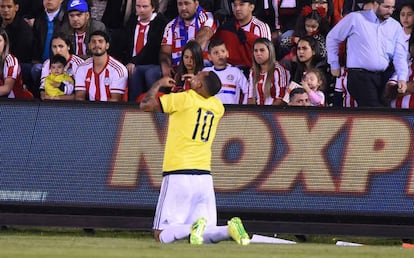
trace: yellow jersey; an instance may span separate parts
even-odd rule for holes
[[[211,153],[212,143],[215,137],[218,124],[224,113],[224,107],[221,101],[216,97],[205,98],[191,89],[185,92],[166,94],[160,97],[162,111],[169,114],[168,132],[164,154],[163,171],[167,173],[182,170],[202,170],[211,171]]]
[[[64,95],[64,91],[63,93],[58,87],[55,87],[51,84],[55,82],[60,83],[64,82],[68,82],[72,84],[73,86],[74,82],[74,81],[72,77],[66,73],[65,73],[57,75],[51,74],[49,74],[45,79],[45,91],[47,95],[52,96],[60,96]]]

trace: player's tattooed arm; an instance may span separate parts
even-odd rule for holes
[[[149,91],[146,92],[144,97],[140,104],[140,109],[147,112],[160,112],[161,110],[159,103],[157,94],[160,88],[163,87],[171,87],[175,86],[175,80],[169,77],[165,76],[153,84]]]

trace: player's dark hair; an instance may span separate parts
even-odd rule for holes
[[[215,72],[211,71],[209,71],[208,74],[203,77],[203,81],[209,92],[210,96],[213,96],[217,94],[220,90],[222,86],[221,82],[219,78]]]
[[[218,38],[214,38],[216,39],[213,39],[209,42],[208,49],[209,54],[213,48],[218,46],[225,45],[225,42],[222,40]]]
[[[67,62],[66,58],[61,55],[57,54],[58,55],[54,55],[50,57],[50,66],[51,64],[55,64],[60,63],[64,65],[62,66],[66,66]]]

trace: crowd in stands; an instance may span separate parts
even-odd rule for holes
[[[166,76],[173,78],[177,83],[176,87],[160,90],[159,95],[190,90],[190,80],[201,71],[215,71],[222,82],[222,90],[216,95],[226,104],[275,105],[300,105],[324,107],[377,107],[414,108],[414,64],[414,37],[412,37],[414,22],[414,0],[52,0],[0,0],[0,96],[4,98],[29,98],[45,100],[118,101],[139,102],[155,81]]]

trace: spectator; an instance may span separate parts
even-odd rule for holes
[[[409,41],[409,48],[410,58],[408,61],[408,65],[409,73],[407,79],[407,91],[403,94],[399,93],[398,91],[397,78],[397,74],[394,73],[392,77],[389,80],[386,85],[385,96],[390,103],[391,108],[404,109],[414,109],[414,68],[413,64],[414,52],[414,38],[412,35]]]
[[[287,88],[286,93],[283,99],[285,102],[289,104],[291,91],[297,88],[303,88],[307,92],[310,103],[309,105],[322,107],[325,106],[325,94],[321,91],[324,87],[325,82],[324,77],[321,72],[321,71],[315,68],[311,68],[303,76],[301,84],[296,83],[292,81]]]
[[[243,73],[239,68],[229,65],[227,61],[229,53],[223,40],[217,39],[213,39],[209,44],[208,51],[209,49],[209,58],[213,65],[212,67],[207,67],[202,70],[207,71],[213,71],[217,74],[220,79],[222,84],[222,88],[216,95],[222,102],[224,104],[247,104],[248,85],[248,81]]]
[[[177,72],[175,76],[175,80],[176,84],[175,86],[171,88],[171,92],[178,92],[185,91],[190,89],[190,83],[193,77],[199,73],[204,67],[203,58],[203,53],[200,45],[195,41],[191,39],[185,46],[182,52],[181,58],[179,64],[177,68]]]
[[[253,66],[250,72],[249,79],[248,104],[267,105],[284,105],[283,98],[290,79],[290,75],[289,71],[276,61],[275,49],[271,41],[266,38],[258,38],[253,45]]]
[[[136,0],[136,4],[135,8],[136,14],[130,21],[122,34],[128,38],[123,41],[127,44],[124,48],[123,60],[128,70],[129,78],[129,92],[128,101],[136,101],[137,97],[146,92],[151,86],[156,81],[161,77],[161,72],[159,60],[160,45],[162,40],[164,29],[167,23],[165,18],[162,14],[157,13],[158,7],[158,0]]]
[[[295,3],[289,10],[286,16],[281,14],[279,16],[281,23],[286,24],[283,29],[283,34],[279,36],[281,40],[292,35],[295,24],[301,14],[301,10],[306,6],[311,6],[312,10],[323,9],[325,14],[324,17],[328,22],[329,26],[333,26],[334,22],[334,17],[333,19],[334,11],[333,0],[311,0],[293,1],[295,0],[291,1],[292,5],[295,1]],[[284,8],[280,8],[279,12],[283,12]],[[285,0],[281,3],[289,2]],[[283,52],[281,56],[285,55]]]
[[[65,72],[69,75],[74,79],[76,70],[77,70],[78,66],[84,62],[84,60],[77,56],[73,54],[70,39],[68,38],[66,33],[60,32],[54,34],[51,40],[51,49],[52,55],[61,55],[66,59]],[[48,95],[45,91],[45,79],[50,73],[50,58],[43,63],[41,75],[41,82],[39,91],[41,100],[49,99],[74,100],[74,94],[70,95],[65,95],[57,96],[53,97]]]
[[[357,103],[353,97],[349,93],[347,86],[347,77],[346,60],[346,40],[340,44],[339,51],[339,62],[341,67],[340,70],[340,76],[336,78],[334,95],[333,106],[338,107],[358,107]],[[363,0],[359,1],[354,1],[354,5],[355,10],[364,10],[362,9],[368,10],[373,8],[373,3],[367,0]],[[350,12],[345,12],[346,6],[348,1],[346,0],[344,2],[344,15]]]
[[[289,100],[288,105],[291,106],[311,106],[308,94],[304,88],[299,87],[292,90],[289,95]]]
[[[323,92],[322,91],[324,88],[325,80],[324,82],[324,77],[320,70],[319,70],[315,68],[314,69],[308,70],[304,76],[301,84],[308,94],[310,102],[312,106],[325,106],[325,96]]]
[[[389,65],[392,62],[398,76],[398,91],[403,94],[407,89],[406,81],[408,72],[406,43],[403,34],[404,34],[400,24],[391,17],[395,6],[395,0],[386,0],[376,1],[372,0],[372,9],[357,12],[353,12],[344,17],[328,34],[327,39],[328,61],[331,66],[331,74],[337,78],[340,74],[340,67],[338,59],[338,49],[341,42],[347,40],[347,87],[351,95],[357,102],[359,107],[379,107],[385,105],[383,98],[385,85],[389,77]],[[377,47],[380,45],[385,47]]]
[[[334,89],[334,79],[331,75],[329,70],[329,66],[326,61],[326,58],[323,58],[321,52],[319,44],[317,40],[311,36],[305,36],[300,39],[297,46],[297,50],[296,54],[297,58],[297,62],[292,62],[292,66],[289,70],[291,71],[292,77],[292,81],[300,84],[305,73],[310,70],[314,68],[318,69],[322,72],[326,86],[324,91],[326,98],[326,102],[325,100],[327,106],[332,106]]]
[[[199,43],[204,52],[204,59],[208,60],[207,46],[210,39],[216,30],[216,23],[212,13],[206,11],[200,6],[198,0],[177,0],[177,6],[179,15],[168,23],[165,29],[161,45],[160,56],[160,63],[163,76],[169,76],[174,77],[175,71],[178,65],[183,48],[188,41],[194,39]]]
[[[281,49],[285,49],[284,52],[288,52],[290,53],[283,57],[283,63],[289,62],[296,59],[296,47],[298,40],[302,37],[307,35],[312,36],[317,40],[320,45],[321,55],[326,58],[326,36],[329,31],[329,27],[328,22],[326,19],[326,14],[324,8],[319,8],[314,10],[309,6],[305,6],[302,10],[301,14],[297,21],[296,27],[291,37],[285,37],[280,41],[280,45]]]
[[[22,71],[23,82],[29,90],[33,92],[35,91],[32,87],[32,82],[30,73],[32,66],[33,40],[33,30],[24,20],[19,14],[19,10],[20,6],[17,0],[0,0],[0,7],[1,25],[6,31],[8,35],[10,42],[10,52],[17,57]]]
[[[105,31],[106,29],[105,25],[101,22],[90,18],[89,8],[88,3],[84,0],[70,0],[67,6],[67,10],[69,21],[70,27],[68,31],[68,35],[71,40],[71,44],[74,48],[74,53],[83,59],[87,59],[91,55],[87,51],[87,42],[89,42],[89,38],[91,33],[97,30]]]
[[[211,173],[211,147],[216,134],[218,124],[224,113],[223,104],[214,96],[221,89],[221,82],[215,73],[203,71],[196,75],[191,82],[191,89],[185,92],[166,94],[157,99],[160,87],[173,87],[175,82],[171,77],[164,77],[157,81],[147,93],[140,105],[141,109],[148,112],[163,112],[169,114],[168,134],[164,153],[163,172],[163,180],[161,186],[161,191],[156,209],[153,228],[156,241],[163,243],[171,243],[177,240],[189,238],[191,244],[199,245],[205,243],[215,243],[232,237],[238,244],[245,245],[250,244],[250,239],[240,219],[235,217],[228,221],[227,226],[217,227],[217,215],[214,188]]]
[[[9,53],[10,46],[10,42],[7,35],[6,31],[2,28],[0,28],[0,69],[1,73],[0,82],[0,98],[33,98],[32,94],[24,89],[18,61],[16,57]]]
[[[365,9],[364,7],[367,3],[371,3],[373,1],[365,0],[344,0],[343,9],[343,14],[345,15],[353,11],[359,11]],[[395,4],[396,9],[401,9],[401,5],[405,3],[405,2],[409,2],[413,3],[413,0],[396,0],[396,6]]]
[[[34,39],[33,62],[34,64],[32,68],[31,72],[33,83],[33,88],[37,90],[39,89],[41,72],[42,68],[42,63],[49,58],[50,54],[50,47],[51,39],[54,33],[62,31],[68,31],[69,27],[69,23],[62,4],[63,0],[43,0],[44,11],[38,14],[35,18],[33,29]],[[34,92],[35,97],[39,97],[39,91]]]
[[[405,39],[407,43],[407,50],[408,48],[408,43],[411,35],[413,31],[414,23],[414,4],[412,3],[406,3],[401,6],[401,9],[399,13],[399,21],[403,27]]]
[[[255,39],[263,37],[271,40],[271,32],[269,26],[252,15],[255,8],[256,0],[232,0],[233,4],[233,13],[234,17],[219,28],[214,38],[218,38],[224,41],[229,51],[229,55],[228,62],[233,65],[242,67],[246,73],[252,66],[252,50]]]
[[[70,75],[65,72],[65,67],[67,63],[66,58],[60,55],[55,55],[50,58],[50,73],[45,79],[45,91],[47,95],[52,97],[56,97],[64,95],[72,95],[74,88],[74,83],[73,79]]]
[[[311,0],[310,3],[313,10],[318,10],[316,9],[320,8],[324,9],[326,14],[326,18],[329,24],[329,25],[333,26],[342,18],[340,17],[335,17],[334,8],[335,8],[334,5],[333,0]]]
[[[76,100],[83,100],[88,99],[91,101],[121,101],[126,92],[127,88],[128,71],[124,65],[108,54],[110,43],[109,37],[107,33],[102,31],[95,31],[90,35],[90,39],[88,43],[88,48],[92,56],[79,66],[75,75],[75,96]]]
[[[167,18],[169,20],[171,20],[178,16],[177,1],[178,0],[159,0],[160,6],[160,12],[164,14]],[[198,0],[200,6],[206,11],[215,14],[215,12],[221,8],[222,2],[226,2],[223,0]]]

